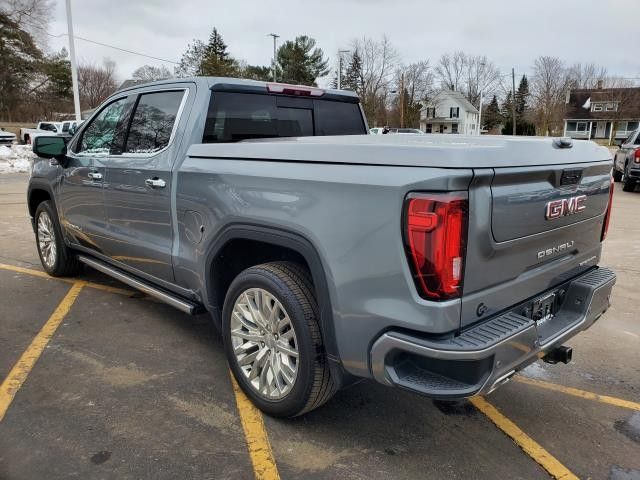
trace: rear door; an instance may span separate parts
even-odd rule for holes
[[[597,264],[600,257],[602,229],[609,198],[611,162],[599,162],[527,167],[484,169],[476,170],[470,193],[469,235],[463,292],[462,326],[467,325],[551,288]]]
[[[106,207],[108,255],[126,269],[136,274],[169,282],[173,281],[172,251],[173,235],[173,222],[171,210],[171,198],[172,166],[179,146],[175,134],[189,91],[187,87],[144,91],[136,97],[121,156],[109,158],[105,163],[106,171],[105,196]]]

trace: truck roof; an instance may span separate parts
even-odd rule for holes
[[[329,163],[452,168],[493,168],[583,163],[611,160],[611,154],[607,149],[589,141],[574,140],[571,147],[560,146],[557,138],[544,137],[474,136],[446,135],[434,134],[430,135],[363,135],[303,137],[250,140],[235,143],[197,144],[190,147],[188,155],[192,157],[203,157]]]
[[[182,83],[194,83],[198,86],[216,91],[226,91],[256,93],[268,93],[269,86],[279,85],[283,85],[294,88],[306,89],[315,88],[306,86],[253,80],[228,77],[188,77],[184,78],[176,78],[136,84],[120,90],[117,93],[155,86],[170,85],[174,85]],[[360,101],[356,93],[348,90],[324,89],[319,89],[325,93],[319,99],[327,99],[347,101],[355,103]]]

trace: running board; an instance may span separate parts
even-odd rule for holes
[[[98,260],[79,255],[78,260],[87,265],[128,285],[174,307],[183,312],[193,315],[201,313],[203,309],[201,305],[184,299],[157,288],[143,281],[133,277],[118,269],[112,267]]]

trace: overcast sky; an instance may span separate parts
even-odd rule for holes
[[[287,40],[301,34],[312,36],[333,62],[338,48],[346,48],[354,37],[387,35],[406,62],[429,59],[434,64],[442,53],[461,50],[467,53],[487,55],[505,74],[514,66],[518,75],[529,72],[534,58],[540,55],[556,55],[568,62],[594,62],[607,67],[609,73],[627,77],[640,77],[640,0],[456,0],[319,0],[315,1],[241,0],[227,1],[197,0],[72,0],[75,35],[178,62],[187,45],[194,37],[206,40],[213,26],[219,29],[232,55],[253,64],[269,65],[272,54],[272,40],[266,34],[273,32]],[[105,56],[115,60],[120,80],[127,79],[138,66],[161,62],[76,40],[77,57],[84,61],[100,63]],[[52,34],[67,33],[64,0],[56,0],[55,13],[49,29]],[[49,39],[51,50],[66,46],[67,37]]]

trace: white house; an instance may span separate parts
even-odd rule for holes
[[[478,123],[479,119],[479,111],[459,92],[448,90],[443,90],[437,94],[422,110],[420,120],[420,129],[427,133],[439,133],[473,135],[479,135]]]

